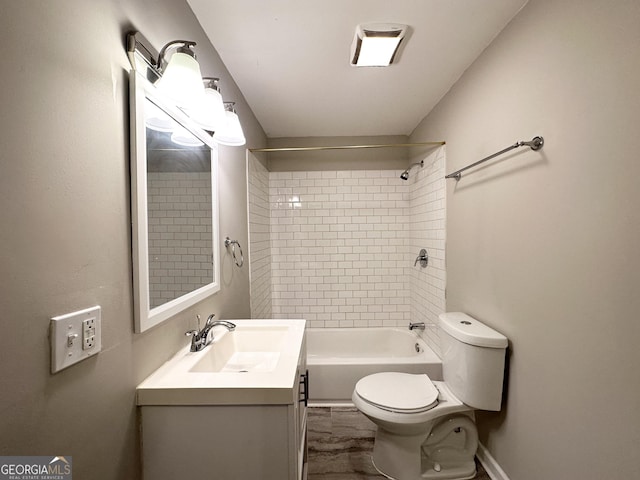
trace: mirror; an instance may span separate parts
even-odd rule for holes
[[[184,112],[162,98],[152,84],[133,70],[131,76],[131,170],[135,331],[143,332],[220,290],[219,260],[217,147],[209,134],[193,123]]]

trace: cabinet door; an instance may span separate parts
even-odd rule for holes
[[[291,416],[292,410],[290,405],[207,406],[142,406],[142,459],[144,480],[246,480],[294,480],[296,472],[296,448],[291,448],[288,439],[293,436],[295,421]]]

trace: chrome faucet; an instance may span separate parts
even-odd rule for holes
[[[214,321],[215,314],[211,314],[207,319],[204,327],[200,330],[189,330],[184,334],[191,337],[191,343],[190,352],[197,352],[202,350],[213,341],[213,337],[209,338],[209,334],[213,327],[220,325],[226,327],[229,331],[233,331],[236,327],[236,325],[228,321]],[[200,319],[199,314],[196,318]]]
[[[209,341],[208,339],[210,330],[216,326],[222,326],[226,327],[229,332],[235,330],[236,326],[234,323],[227,321],[222,320],[214,321],[215,314],[211,314],[207,319],[205,325],[201,331],[201,337],[204,338],[205,346],[209,344],[213,340],[213,336]]]
[[[425,330],[425,323],[423,322],[418,322],[414,323],[409,323],[408,329],[411,330],[411,331],[416,329],[421,330]]]

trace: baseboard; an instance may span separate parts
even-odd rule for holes
[[[509,480],[508,476],[505,473],[497,462],[492,456],[488,450],[479,442],[476,454],[478,459],[486,471],[489,476],[492,480]]]

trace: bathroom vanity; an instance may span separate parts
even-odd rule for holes
[[[189,478],[214,479],[257,479],[300,480],[306,477],[306,407],[308,384],[306,369],[305,320],[234,320],[237,329],[229,333],[224,329],[214,331],[214,341],[200,352],[190,352],[188,345],[137,387],[137,401],[141,414],[141,425],[143,478],[147,480],[173,480]]]

